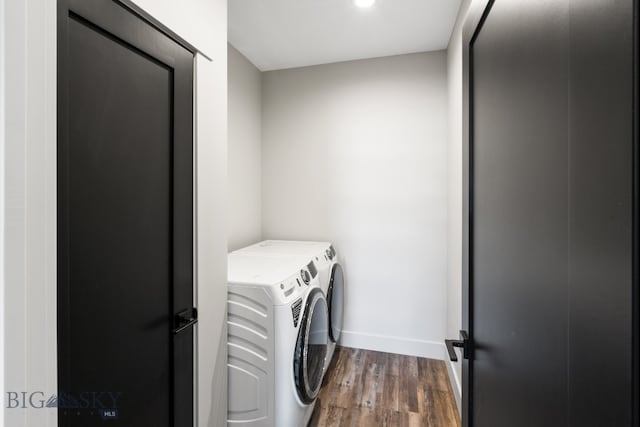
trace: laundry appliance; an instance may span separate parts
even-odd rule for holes
[[[320,286],[311,257],[265,257],[248,254],[230,253],[228,257],[228,418],[228,425],[259,427],[298,427],[307,425],[313,411],[317,395],[320,389],[327,352],[329,323],[327,302]]]
[[[328,351],[325,363],[325,373],[331,361],[342,331],[344,312],[344,276],[337,252],[330,242],[275,240],[266,240],[238,250],[233,253],[240,254],[273,257],[311,257],[317,270],[321,287],[327,300],[329,311],[329,340]]]

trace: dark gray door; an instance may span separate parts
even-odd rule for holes
[[[630,426],[637,403],[633,382],[638,380],[634,364],[634,303],[637,299],[634,260],[634,118],[634,1],[628,0],[605,2],[594,0],[512,1],[494,0],[471,11],[465,31],[465,58],[468,75],[467,104],[467,243],[464,324],[471,336],[469,358],[464,363],[464,425],[477,427],[548,426]]]
[[[634,248],[638,241],[638,211],[634,209],[638,186],[634,182],[638,169],[637,158],[638,136],[633,129],[638,117],[637,103],[634,108],[634,93],[637,89],[638,75],[633,66],[634,57],[638,52],[637,40],[634,47],[634,8],[636,32],[638,1],[622,0],[603,2],[599,0],[570,0],[569,114],[569,154],[568,177],[569,199],[569,245],[568,372],[569,418],[572,426],[640,426],[637,411],[640,397],[637,393],[638,372],[632,361],[638,359],[637,347],[632,351],[634,339],[637,345],[638,324],[633,327],[634,305],[638,300],[637,262],[639,254]]]
[[[543,8],[540,2],[497,0],[472,46],[473,98],[473,187],[474,195],[473,262],[474,312],[473,335],[475,341],[473,394],[474,398],[474,426],[567,426],[566,401],[567,308],[568,188],[566,184],[568,158],[567,81],[568,75],[568,10],[566,1],[547,2]]]
[[[193,54],[113,0],[59,0],[58,94],[59,98],[58,145],[58,275],[59,425],[84,427],[101,425],[136,426],[193,426],[193,327],[179,329],[196,317],[193,309],[193,183],[192,104]]]

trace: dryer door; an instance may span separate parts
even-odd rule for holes
[[[323,370],[327,352],[329,320],[326,300],[320,288],[314,288],[310,292],[306,302],[296,345],[294,360],[294,374],[297,392],[302,402],[308,404],[316,398],[320,388],[323,375]]]
[[[329,335],[332,342],[337,343],[340,337],[343,325],[344,301],[344,282],[343,271],[341,265],[337,263],[332,266],[329,285],[327,293],[328,306],[330,317],[330,324]]]

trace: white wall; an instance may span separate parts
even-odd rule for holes
[[[5,345],[4,349],[5,389],[18,391],[39,390],[53,393],[57,390],[56,369],[56,198],[56,0],[5,0],[0,28],[3,33],[6,59],[4,73],[7,82],[4,116],[5,120],[2,173],[4,178],[4,205],[3,240],[5,295]],[[226,402],[226,251],[227,181],[226,158],[227,107],[226,103],[227,73],[226,31],[227,15],[225,0],[192,0],[181,3],[179,7],[172,0],[137,0],[138,5],[213,59],[212,63],[199,55],[196,60],[196,112],[198,218],[197,255],[198,304],[200,308],[198,358],[199,384],[198,412],[199,426],[225,426]],[[5,410],[4,423],[8,426],[56,426],[57,421],[55,410]]]
[[[5,51],[5,122],[2,172],[4,176],[4,238],[3,242],[5,294],[4,308],[5,344],[4,349],[5,391],[41,391],[55,393],[57,386],[56,316],[56,168],[56,0],[5,0],[4,5],[4,19],[0,26],[4,33]],[[55,410],[28,410],[5,409],[4,420],[6,426],[56,426],[57,422]]]
[[[447,337],[454,339],[458,338],[462,323],[462,230],[463,170],[463,114],[462,59],[462,28],[471,0],[464,0],[462,4],[452,35],[447,52],[448,85],[449,103],[449,136],[448,153],[449,169],[448,204],[449,218],[448,241],[447,319]],[[451,382],[460,408],[461,392],[461,362],[453,363],[446,357]],[[458,349],[459,361],[462,360]]]
[[[343,259],[347,280],[343,345],[442,359],[446,323],[447,237],[447,91],[446,53],[442,51],[268,72],[263,75],[263,236],[267,238],[331,240]]]
[[[4,319],[5,315],[4,304],[5,285],[4,252],[4,243],[5,239],[4,232],[5,217],[4,212],[4,200],[5,196],[4,187],[4,174],[5,130],[5,43],[4,30],[0,30],[0,394],[5,397],[5,386],[4,367],[5,363],[4,352]],[[5,21],[5,7],[4,0],[0,0],[0,23],[4,29]],[[0,405],[0,426],[4,426],[4,405]]]
[[[262,235],[261,196],[261,149],[262,127],[261,72],[246,58],[232,46],[228,45],[228,152],[229,198],[229,252],[259,241]]]

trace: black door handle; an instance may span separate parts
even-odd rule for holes
[[[175,315],[174,325],[175,329],[173,331],[174,336],[196,324],[198,320],[197,317],[198,317],[197,308],[193,308],[187,309]]]
[[[470,343],[468,333],[465,331],[460,331],[460,335],[461,339],[457,340],[445,339],[445,343],[449,356],[450,360],[453,362],[457,362],[458,360],[454,347],[463,348],[463,356],[465,359],[469,359],[470,349]]]

